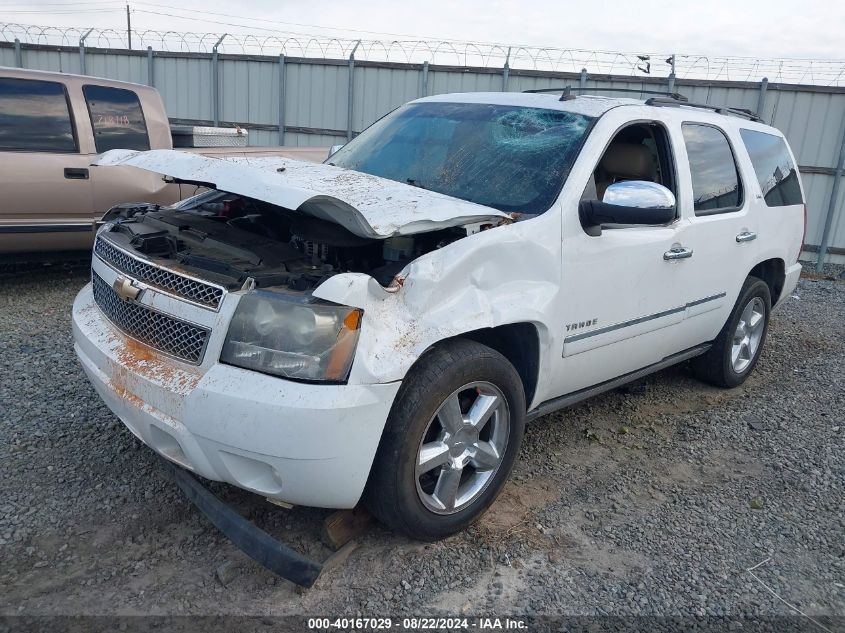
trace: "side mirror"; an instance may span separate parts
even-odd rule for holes
[[[344,146],[344,144],[335,144],[330,147],[327,158],[332,156]]]
[[[607,224],[636,225],[663,225],[672,221],[676,214],[676,200],[674,194],[664,186],[657,183],[646,181],[624,181],[609,185],[602,201],[594,200],[586,200],[581,202],[579,209],[581,220],[585,228],[598,227]]]

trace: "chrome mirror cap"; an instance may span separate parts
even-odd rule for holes
[[[633,180],[614,183],[608,186],[602,200],[606,204],[637,208],[660,209],[675,209],[676,201],[674,194],[664,186],[654,182]]]
[[[336,144],[331,146],[328,153],[328,157],[330,157],[336,153],[338,151],[345,145],[343,144]]]

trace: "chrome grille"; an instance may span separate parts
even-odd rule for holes
[[[189,363],[197,364],[201,362],[209,335],[209,330],[164,314],[140,304],[121,299],[110,285],[92,270],[92,283],[94,299],[102,312],[114,325],[133,338],[167,354]]]
[[[144,262],[128,254],[114,246],[104,239],[98,236],[95,246],[95,254],[118,270],[128,274],[137,280],[180,298],[190,301],[209,308],[218,309],[224,292],[223,288],[202,282]]]

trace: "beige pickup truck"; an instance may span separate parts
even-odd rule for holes
[[[173,146],[169,121],[160,94],[153,88],[142,85],[84,76],[0,67],[0,229],[0,253],[28,253],[91,249],[94,223],[113,205],[124,202],[140,201],[170,204],[195,193],[195,187],[164,182],[160,175],[124,166],[95,167],[90,165],[97,155],[111,149],[169,149]],[[321,162],[328,155],[325,148],[246,147],[204,147],[183,150],[211,156],[285,156]]]

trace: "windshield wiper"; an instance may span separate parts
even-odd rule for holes
[[[419,183],[414,179],[410,178],[408,178],[407,180],[406,178],[406,183],[412,186],[423,189],[423,190],[427,190],[427,188],[423,185]]]

